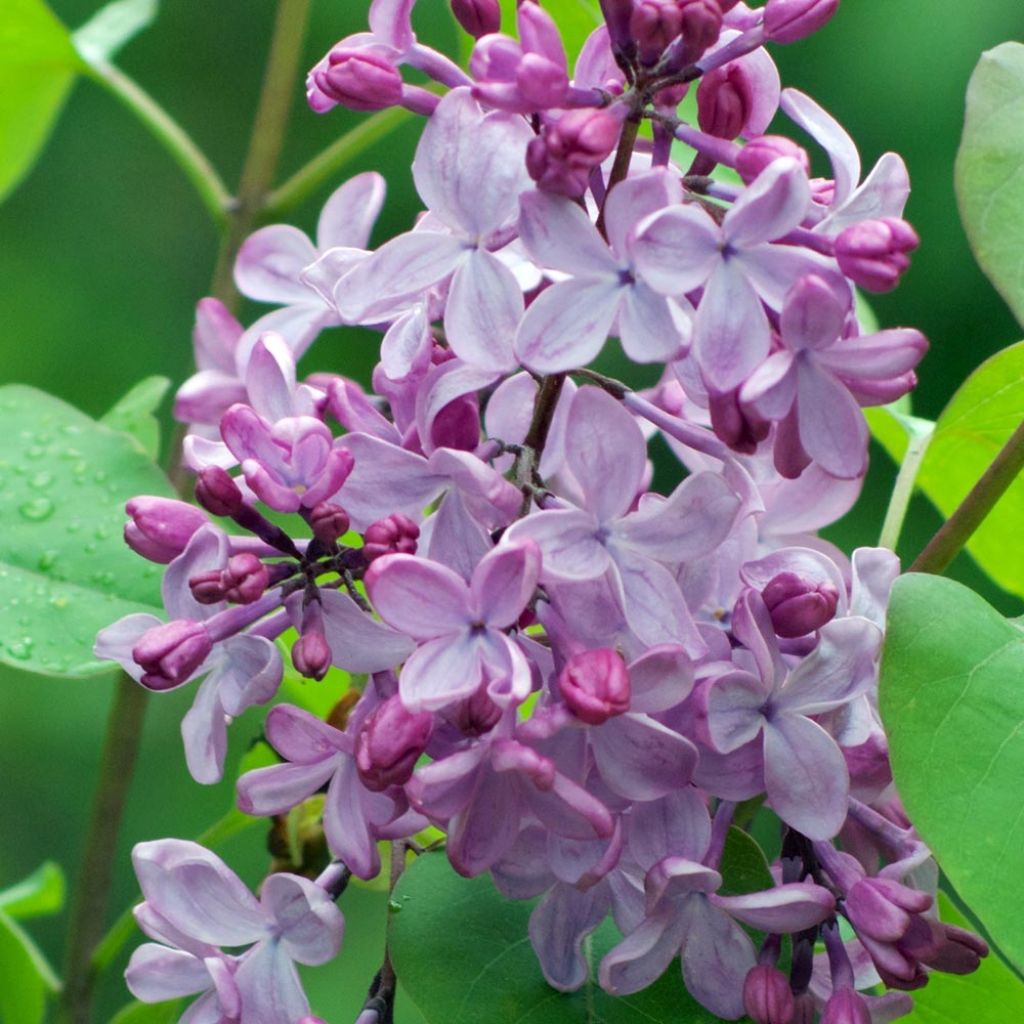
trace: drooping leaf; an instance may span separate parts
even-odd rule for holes
[[[30,875],[16,884],[0,891],[0,909],[12,918],[23,919],[55,913],[61,910],[64,904],[66,884],[64,874],[60,866],[55,861],[46,861]]]
[[[149,1004],[135,1001],[126,1005],[111,1019],[111,1024],[173,1024],[178,1021],[186,1004],[181,999],[164,1002]]]
[[[48,137],[76,73],[83,66],[66,29],[42,0],[5,0],[0,7],[0,161],[0,202],[29,171]]]
[[[528,922],[535,901],[504,900],[486,876],[468,880],[455,873],[442,853],[431,853],[420,856],[404,873],[395,891],[389,925],[389,946],[402,986],[430,1024],[557,1024],[711,1024],[719,1019],[697,1004],[683,987],[678,961],[651,987],[630,997],[611,997],[596,985],[596,971],[601,958],[621,939],[611,920],[594,932],[589,948],[593,980],[576,993],[559,993],[546,984],[529,941]],[[756,843],[740,831],[732,829],[722,863],[723,892],[746,892],[773,884]]]
[[[104,424],[134,437],[148,456],[154,460],[159,456],[160,434],[159,423],[153,414],[159,407],[170,387],[170,379],[159,376],[151,376],[141,381],[127,392],[99,421]]]
[[[98,423],[58,399],[28,386],[8,385],[0,388],[0,549],[0,661],[42,674],[78,677],[111,670],[109,663],[98,662],[91,653],[97,631],[122,616],[134,612],[161,613],[160,568],[139,558],[123,543],[124,503],[138,494],[173,496],[168,481],[131,438]]]
[[[73,33],[72,39],[79,53],[90,64],[109,60],[131,39],[150,25],[156,16],[160,0],[112,0],[95,13],[92,18]]]
[[[12,918],[0,909],[0,1020],[6,1024],[39,1024],[43,1021],[47,996],[58,989],[59,983],[47,961],[32,939]]]
[[[948,1024],[952,1022],[969,1021],[973,1024],[1005,1024],[1010,1021],[1024,1020],[1024,983],[995,956],[989,955],[974,974],[960,976],[933,972],[926,988],[913,992],[915,1010],[902,1020],[908,1024]],[[944,894],[939,893],[940,919],[951,924],[970,930],[970,925]]]
[[[881,712],[888,734],[896,785],[910,817],[957,890],[1013,962],[1024,968],[1024,923],[1015,897],[1024,873],[1024,814],[1021,810],[1020,788],[1024,767],[1024,633],[965,586],[940,577],[911,574],[897,580],[891,597],[880,681]]]
[[[976,260],[1019,320],[1024,326],[1024,124],[1024,43],[1006,42],[983,54],[968,85],[964,131],[955,166],[956,191],[962,220]]]

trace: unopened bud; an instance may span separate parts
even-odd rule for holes
[[[206,605],[215,604],[224,600],[224,589],[221,570],[212,569],[191,577],[188,582],[193,597],[198,603]]]
[[[328,54],[326,64],[313,71],[315,85],[328,97],[338,103],[356,111],[375,111],[398,105],[402,99],[402,80],[400,72],[387,57],[369,48],[355,49],[337,47]]]
[[[236,604],[250,604],[262,596],[269,583],[269,572],[263,562],[253,553],[244,552],[230,557],[227,566],[222,575],[225,599]]]
[[[293,645],[291,654],[293,666],[303,676],[317,680],[323,679],[332,663],[332,652],[325,635],[323,623],[322,608],[318,600],[312,600],[303,608],[300,636]]]
[[[197,671],[212,650],[212,641],[201,623],[182,619],[152,628],[141,636],[132,651],[133,660],[145,671],[140,682],[152,690],[166,690],[185,682]]]
[[[464,451],[473,451],[480,444],[480,421],[478,401],[475,396],[462,396],[447,404],[436,416],[431,426],[431,440],[435,446]]]
[[[396,695],[379,705],[367,718],[361,728],[356,741],[356,763],[360,779],[368,789],[379,792],[393,785],[402,785],[409,780],[417,762],[427,746],[433,727],[433,716],[426,712],[409,712]]]
[[[742,132],[754,107],[754,96],[751,80],[742,63],[734,62],[712,70],[703,76],[697,90],[698,122],[701,129],[708,134],[721,138],[734,139]]]
[[[773,627],[777,635],[784,638],[795,638],[804,636],[818,629],[833,618],[838,604],[838,592],[832,584],[822,581],[809,580],[794,572],[785,571],[778,574],[769,581],[762,591],[762,596],[770,614]]]
[[[415,554],[420,530],[414,521],[402,513],[392,514],[370,525],[364,533],[364,542],[363,553],[368,562],[384,555],[394,553]]]
[[[871,1014],[865,999],[852,988],[842,988],[835,990],[826,1003],[822,1014],[820,1024],[872,1024]]]
[[[901,275],[909,266],[908,253],[917,248],[919,239],[915,231],[906,221],[895,217],[864,221],[850,226],[840,233],[835,242],[835,256],[842,272],[860,286],[872,292],[889,292],[898,285]]]
[[[559,675],[559,686],[563,700],[576,717],[590,725],[600,725],[611,717],[624,713],[629,709],[631,693],[628,669],[620,655],[609,647],[580,652],[571,657]]]
[[[463,734],[473,737],[484,735],[496,726],[502,715],[502,711],[489,696],[485,686],[481,686],[474,694],[459,703],[455,708],[451,719],[453,723]]]
[[[681,5],[675,0],[635,0],[630,20],[630,32],[636,42],[641,62],[648,65],[655,64],[666,48],[682,33],[682,18]]]
[[[581,108],[565,112],[556,120],[548,120],[540,135],[532,139],[527,149],[526,163],[528,172],[542,190],[572,197],[581,196],[585,192],[592,169],[600,164],[613,150],[619,138],[622,126],[620,119],[607,109]]]
[[[682,37],[684,41],[684,49],[683,58],[685,63],[694,63],[712,46],[718,41],[721,31],[724,6],[717,0],[679,0],[681,11]]]
[[[924,962],[934,970],[961,975],[974,972],[980,965],[980,960],[989,955],[989,947],[980,937],[964,929],[943,923],[937,923],[945,938],[938,950],[925,958]]]
[[[758,964],[747,973],[743,990],[744,1009],[754,1024],[791,1024],[794,1012],[794,1000],[788,978],[774,966]]]
[[[130,500],[126,505],[126,511],[132,520],[125,525],[124,536],[126,543],[137,553],[152,561],[167,564],[182,553],[194,533],[209,521],[204,513],[193,506],[178,500],[147,496],[140,496]]]
[[[783,44],[795,42],[817,31],[833,16],[839,5],[839,0],[768,0],[764,10],[764,26],[766,37],[770,41]]]
[[[349,517],[345,509],[336,504],[328,502],[320,502],[310,511],[309,523],[315,537],[322,545],[329,548],[342,536],[348,531],[350,524]]]
[[[451,0],[451,7],[453,14],[461,27],[469,34],[476,38],[499,31],[501,24],[501,12],[498,0]]]
[[[807,152],[800,146],[783,136],[763,135],[752,140],[740,149],[736,161],[735,168],[746,185],[751,184],[767,166],[776,160],[785,157],[796,159],[807,174],[810,170],[810,163]]]
[[[210,513],[217,516],[235,516],[242,508],[244,503],[241,490],[226,470],[218,466],[209,466],[199,472],[195,490],[196,500]]]

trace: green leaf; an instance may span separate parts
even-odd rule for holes
[[[158,0],[113,0],[94,14],[92,18],[73,33],[72,37],[75,47],[84,59],[91,64],[109,60],[131,39],[150,25],[157,15]]]
[[[986,361],[964,382],[940,416],[918,474],[917,485],[946,517],[953,513],[1024,418],[1024,341],[1008,347]],[[1024,597],[1024,546],[1019,542],[1024,533],[1024,478],[1018,477],[967,543],[967,549],[990,578],[1009,592]]]
[[[150,376],[131,388],[99,421],[115,430],[129,434],[137,440],[145,453],[154,460],[159,456],[160,432],[159,422],[153,414],[163,400],[171,384],[170,379],[160,376]]]
[[[1024,765],[1024,634],[971,590],[943,577],[909,574],[896,581],[891,598],[881,671],[880,707],[888,735],[896,785],[910,817],[956,889],[1013,963],[1024,968],[1024,918],[1014,897],[1024,873],[1024,814],[1021,810],[1020,788]]]
[[[0,909],[13,918],[22,919],[55,913],[61,910],[64,904],[66,886],[63,871],[56,862],[46,861],[30,875],[21,881],[0,892]]]
[[[611,920],[600,926],[587,945],[594,980],[583,989],[567,994],[554,991],[544,980],[528,937],[528,921],[535,902],[504,900],[486,876],[468,880],[456,874],[442,853],[427,853],[410,865],[395,888],[389,920],[389,948],[404,989],[430,1024],[522,1024],[711,1024],[719,1019],[698,1005],[685,990],[677,961],[652,987],[629,997],[612,997],[596,986],[597,964],[621,938]],[[741,892],[772,885],[764,860],[752,839],[737,830],[731,830],[722,869],[727,879],[722,891]]]
[[[0,388],[0,551],[0,661],[42,674],[79,677],[111,670],[110,663],[96,661],[91,651],[97,631],[120,617],[135,612],[161,613],[160,568],[138,557],[123,543],[124,503],[139,494],[174,496],[168,481],[131,438],[95,422],[58,399],[28,386],[8,385]]]
[[[67,30],[41,0],[4,0],[0,13],[0,165],[0,202],[4,199],[30,170],[52,129],[76,72],[82,67]]]
[[[122,1008],[112,1019],[110,1024],[174,1024],[180,1017],[185,1005],[184,1001],[180,1000],[148,1004],[135,1001]]]
[[[909,1024],[949,1024],[968,1020],[973,1024],[1004,1024],[1008,1022],[1024,1020],[1024,983],[994,955],[983,959],[978,972],[962,976],[933,972],[926,988],[913,992],[915,1011],[901,1020]],[[951,924],[970,930],[970,925],[944,894],[939,893],[940,919]]]
[[[559,28],[569,61],[570,71],[586,39],[603,20],[597,0],[561,0],[556,4],[547,5],[546,10],[554,19]],[[516,21],[517,0],[500,0],[502,19],[501,30],[503,34],[517,38]],[[460,29],[460,47],[465,58],[471,53],[476,41]]]
[[[42,1024],[48,994],[58,991],[59,982],[43,955],[28,934],[4,912],[0,911],[0,1021],[4,1024]]]
[[[961,217],[976,260],[1019,320],[1024,325],[1024,134],[1024,44],[1009,41],[983,54],[968,85],[964,132],[955,165],[955,185]]]

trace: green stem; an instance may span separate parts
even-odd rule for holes
[[[928,422],[928,430],[914,430],[909,434],[908,445],[896,479],[881,531],[879,542],[879,546],[895,551],[913,493],[917,475],[930,442],[934,425]]]
[[[236,200],[232,207],[218,257],[211,292],[229,306],[237,305],[238,295],[233,283],[233,265],[239,249],[256,224],[270,190],[283,144],[302,56],[302,49],[311,0],[279,0],[265,74]]]
[[[100,765],[98,782],[78,880],[73,895],[63,970],[64,984],[56,1015],[57,1024],[89,1024],[92,989],[95,975],[91,962],[94,949],[102,936],[120,827],[141,741],[143,720],[148,696],[146,691],[124,673],[118,679],[108,719]]]
[[[223,230],[227,224],[227,213],[231,203],[231,197],[217,171],[185,130],[137,83],[114,65],[104,61],[97,61],[88,65],[92,78],[111,93],[141,120],[179,165],[194,187],[217,227]]]
[[[998,454],[993,462],[951,516],[935,535],[910,567],[910,572],[942,573],[974,533],[1024,467],[1024,422],[1022,422]]]
[[[276,220],[299,205],[326,183],[332,181],[341,169],[413,115],[401,106],[380,111],[340,137],[273,191],[264,205],[264,217]]]

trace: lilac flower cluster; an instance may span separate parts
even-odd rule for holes
[[[370,879],[382,869],[378,843],[441,828],[453,868],[467,877],[487,872],[510,898],[538,898],[529,934],[549,984],[570,991],[587,980],[582,940],[611,914],[623,937],[600,964],[600,985],[622,995],[651,985],[679,955],[687,990],[716,1016],[765,1024],[883,1022],[905,1013],[928,970],[973,971],[985,944],[936,918],[934,865],[894,794],[876,698],[877,662],[896,556],[879,548],[845,555],[815,535],[854,503],[867,465],[863,407],[906,394],[927,343],[915,329],[863,333],[853,286],[881,292],[896,285],[917,238],[901,216],[909,188],[903,161],[887,153],[862,182],[858,151],[841,127],[809,97],[781,85],[765,43],[793,43],[829,20],[839,0],[601,0],[605,21],[588,39],[571,74],[554,18],[532,0],[517,6],[517,38],[501,33],[498,0],[451,0],[458,22],[477,39],[467,71],[415,39],[410,0],[373,0],[369,31],[341,40],[308,75],[313,109],[407,107],[427,117],[412,169],[425,212],[410,231],[368,250],[385,183],[371,172],[341,185],[322,211],[316,245],[293,226],[262,227],[242,247],[234,272],[241,293],[278,307],[245,329],[213,298],[198,304],[195,337],[198,371],[177,394],[199,506],[142,496],[128,504],[127,543],[162,564],[168,621],[131,615],[100,633],[96,649],[154,691],[202,680],[182,727],[188,768],[200,783],[222,777],[228,722],[276,697],[288,629],[294,669],[316,681],[333,666],[367,678],[353,707],[328,721],[281,702],[268,713],[265,736],[281,760],[238,780],[238,806],[251,815],[279,816],[319,793],[330,863],[317,879],[271,874],[258,902],[213,854],[174,839],[140,845],[134,854],[145,898],[137,919],[156,943],[139,948],[128,970],[129,987],[144,1001],[202,992],[182,1021],[293,1024],[310,1012],[292,963],[320,964],[338,952],[343,924],[333,901],[349,874]],[[783,838],[770,889],[725,896],[720,859],[739,803],[775,815]],[[316,373],[299,384],[295,364],[325,326],[368,326],[383,335],[371,394],[344,377]],[[664,367],[659,385],[642,394],[587,368],[612,337],[631,361]],[[810,178],[808,153],[786,137],[763,134],[779,110],[826,150],[833,177]],[[647,443],[659,433],[687,473],[668,495],[654,492]],[[443,93],[403,82],[406,65],[434,79]],[[678,114],[689,88],[696,90],[695,124]]]

